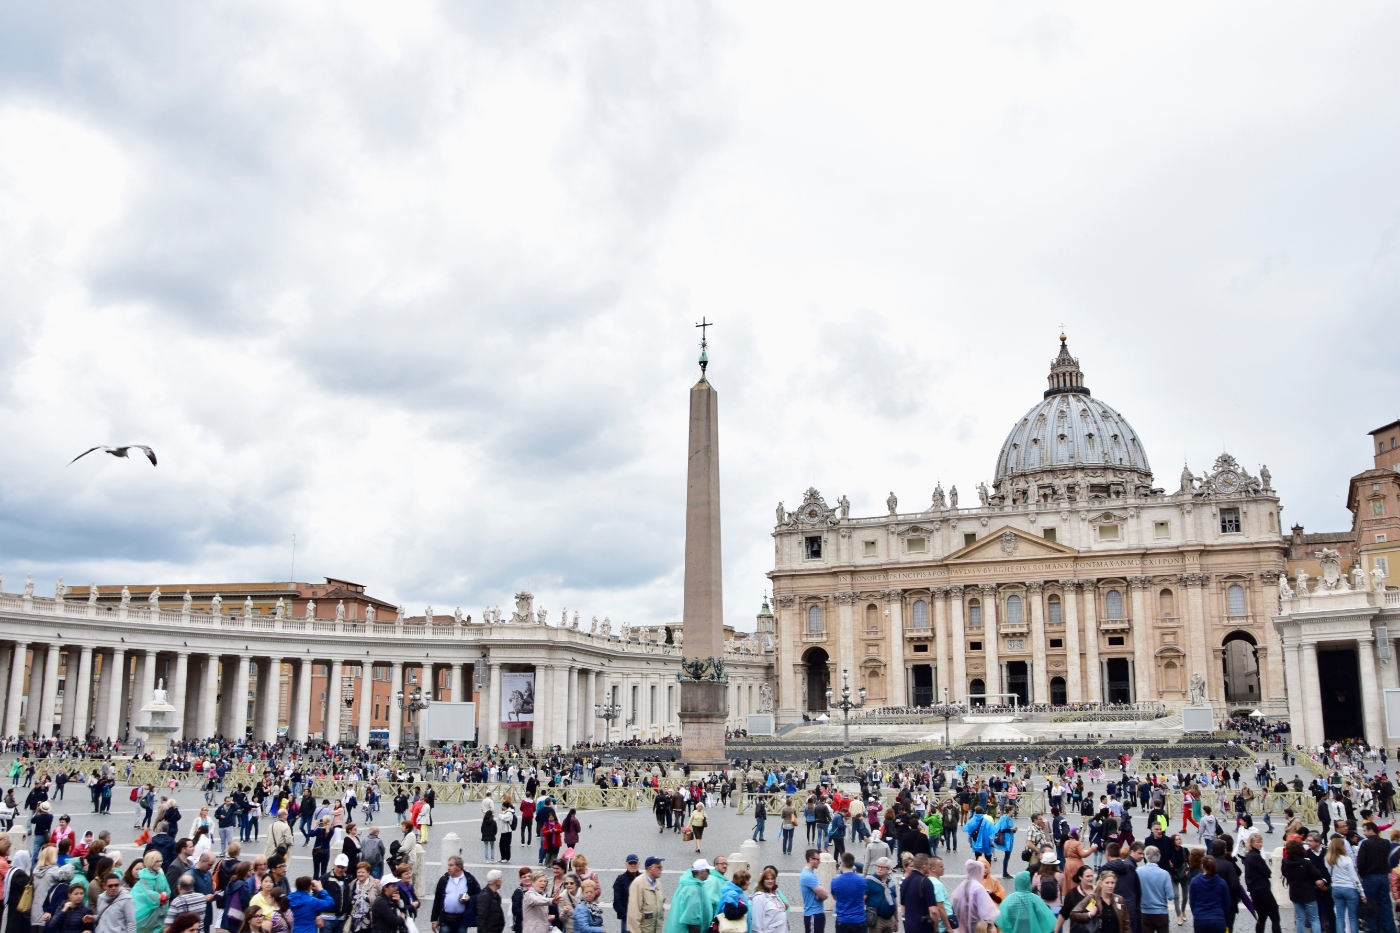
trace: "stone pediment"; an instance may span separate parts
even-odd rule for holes
[[[1043,558],[1049,556],[1076,556],[1079,551],[1008,526],[1004,526],[999,530],[993,531],[976,542],[948,555],[946,561],[998,560]]]

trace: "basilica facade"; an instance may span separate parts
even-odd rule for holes
[[[1226,453],[1199,477],[1185,467],[1173,492],[1155,485],[1143,441],[1123,416],[1091,393],[1062,336],[1043,397],[1012,428],[999,453],[992,484],[978,484],[974,503],[960,505],[957,490],[936,488],[928,505],[902,510],[892,492],[884,515],[853,517],[845,496],[830,505],[816,489],[807,489],[797,510],[777,507],[773,572],[778,722],[789,723],[827,710],[827,686],[840,684],[842,670],[867,691],[867,706],[926,706],[948,700],[977,704],[1119,702],[1187,703],[1192,675],[1204,677],[1207,697],[1220,713],[1245,707],[1283,715],[1288,711],[1280,637],[1269,621],[1279,610],[1279,579],[1286,558],[1279,503],[1266,466],[1253,475]]]

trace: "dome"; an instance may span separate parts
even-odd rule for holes
[[[1041,471],[1106,467],[1143,474],[1150,479],[1151,471],[1142,443],[1132,426],[1115,409],[1091,396],[1075,358],[1070,356],[1062,334],[1060,353],[1052,363],[1048,388],[1043,399],[1022,417],[1011,430],[1001,449],[996,468],[994,484],[998,486],[1007,478]]]

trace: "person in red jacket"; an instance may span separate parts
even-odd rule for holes
[[[545,853],[543,863],[547,869],[552,866],[557,857],[563,841],[563,827],[552,815],[541,828],[540,837]]]

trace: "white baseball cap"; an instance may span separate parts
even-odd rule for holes
[[[692,871],[708,871],[713,869],[706,859],[702,858],[695,861],[692,866]]]

